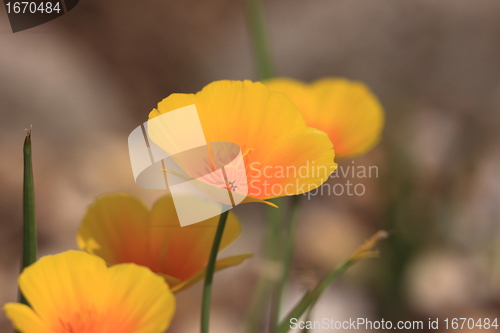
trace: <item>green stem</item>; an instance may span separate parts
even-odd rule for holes
[[[290,273],[293,253],[293,248],[297,227],[300,208],[300,195],[296,195],[291,198],[292,201],[290,209],[291,209],[289,220],[289,224],[284,228],[285,230],[282,258],[282,267],[281,274],[276,286],[276,289],[271,302],[271,309],[270,332],[274,332],[276,330],[279,319],[284,293]]]
[[[270,52],[264,20],[264,15],[262,6],[259,0],[245,0],[247,13],[254,47],[254,51],[260,79],[263,80],[269,79],[274,76],[274,72]]]
[[[321,295],[328,286],[342,274],[353,264],[358,260],[349,259],[345,262],[339,266],[329,274],[311,291],[305,294],[299,302],[285,317],[280,323],[277,328],[276,333],[287,333],[290,329],[290,320],[293,318],[299,318],[311,307],[315,304]]]
[[[28,266],[34,263],[37,259],[37,237],[35,213],[35,206],[34,187],[32,161],[31,128],[27,133],[23,148],[24,160],[23,200],[23,251],[22,256],[21,271]],[[23,294],[20,291],[20,302],[24,304],[29,305]]]
[[[253,333],[262,331],[265,318],[264,317],[269,301],[269,296],[273,291],[274,286],[279,275],[275,273],[281,270],[279,259],[281,222],[283,218],[283,213],[285,209],[285,198],[277,198],[269,201],[271,201],[277,205],[279,209],[272,207],[268,207],[266,220],[267,222],[266,241],[264,257],[264,266],[258,277],[257,285],[247,317],[245,328],[245,333]]]
[[[305,318],[305,321],[308,322],[312,321],[312,312],[313,306],[312,306],[308,308]],[[300,332],[303,333],[310,333],[311,331],[307,327],[303,327],[305,328]]]
[[[206,270],[206,274],[204,282],[203,295],[202,300],[201,323],[201,333],[208,333],[209,331],[210,308],[211,302],[211,297],[213,278],[216,262],[217,256],[221,242],[227,219],[229,212],[228,210],[220,215],[219,221],[214,238]]]
[[[278,325],[276,333],[287,333],[290,329],[290,319],[299,319],[307,310],[312,308],[317,301],[330,284],[334,281],[355,263],[361,260],[378,256],[378,251],[374,250],[375,247],[379,241],[388,237],[388,233],[383,230],[379,231],[369,239],[360,247],[356,251],[350,258],[333,270],[316,285],[311,291],[306,293],[302,298],[288,314],[284,318]]]
[[[264,258],[265,262],[264,271],[259,273],[255,294],[251,303],[247,317],[245,328],[245,332],[250,333],[261,331],[265,319],[264,316],[268,303],[270,294],[276,281],[274,271],[277,266],[279,269],[278,255],[280,243],[280,228],[283,217],[283,207],[285,202],[285,198],[278,198],[272,201],[281,209],[268,208],[268,223],[266,247]],[[264,80],[272,78],[274,73],[264,20],[264,12],[260,0],[245,0],[248,23],[252,41],[259,79]]]

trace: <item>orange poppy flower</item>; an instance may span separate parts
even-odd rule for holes
[[[23,271],[19,279],[19,287],[32,307],[18,303],[9,303],[3,306],[7,315],[12,321],[16,329],[24,333],[56,333],[65,332],[78,333],[101,332],[128,333],[162,333],[168,328],[175,309],[175,298],[164,280],[146,268],[131,264],[116,265],[108,269],[103,259],[78,251],[69,251],[58,255],[44,257]]]
[[[384,113],[381,105],[377,98],[366,85],[360,82],[337,78],[324,78],[308,84],[296,80],[285,78],[277,78],[264,82],[271,90],[283,93],[290,98],[301,111],[308,125],[316,128],[327,133],[333,143],[333,147],[337,156],[353,156],[362,154],[368,151],[378,142],[384,123]]]
[[[192,225],[181,227],[176,212],[173,201],[170,195],[164,196],[156,202],[151,210],[140,200],[132,195],[124,194],[113,194],[102,196],[96,199],[93,204],[89,207],[80,227],[77,237],[78,246],[86,252],[99,256],[109,265],[124,263],[133,263],[147,267],[156,273],[164,277],[174,292],[188,287],[204,278],[205,270],[218,221],[218,216]],[[220,248],[221,251],[237,239],[241,232],[240,224],[234,214],[230,212]],[[217,262],[216,266],[218,270],[239,264],[244,260],[252,256],[250,254],[243,254],[222,259]]]
[[[240,146],[244,161],[246,177],[228,172],[228,182],[232,188],[238,188],[242,185],[248,188],[247,198],[264,199],[305,193],[320,186],[336,168],[331,142],[326,134],[315,128],[308,127],[300,111],[285,95],[272,91],[260,82],[242,81],[218,81],[211,83],[195,94],[173,94],[163,100],[149,115],[150,120],[168,112],[192,105],[196,106],[206,142],[224,142],[233,143]],[[168,144],[163,134],[159,130],[155,132],[150,130],[149,134],[154,142],[161,147]],[[242,178],[246,178],[247,184],[239,184]],[[237,171],[242,169],[233,168]]]

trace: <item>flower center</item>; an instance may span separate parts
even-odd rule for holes
[[[230,152],[219,150],[212,154],[211,161],[208,157],[203,160],[204,167],[203,172],[196,175],[198,179],[219,188],[228,190],[233,192],[246,191],[247,185],[248,162],[249,154],[253,149],[246,149],[239,159],[238,157],[239,152],[234,151]],[[213,172],[221,169],[223,168],[223,172]]]

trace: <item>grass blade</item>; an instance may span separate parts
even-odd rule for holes
[[[384,231],[379,231],[373,236],[362,246],[345,262],[338,266],[317,284],[310,292],[306,293],[296,306],[288,313],[278,326],[276,333],[287,333],[290,329],[290,320],[294,318],[300,318],[309,308],[315,304],[321,295],[333,281],[334,281],[341,275],[351,266],[362,259],[371,258],[378,256],[378,252],[373,250],[379,240],[386,238],[389,235]]]
[[[28,266],[34,263],[37,259],[37,235],[35,213],[34,181],[33,177],[32,160],[32,151],[31,136],[32,132],[30,127],[27,133],[24,143],[23,151],[24,157],[24,168],[23,191],[23,249],[22,256],[21,271]],[[20,291],[20,302],[28,305],[28,302]]]
[[[269,79],[274,76],[273,66],[268,43],[266,30],[265,26],[263,9],[260,0],[246,0],[246,8],[251,34],[253,41],[253,47],[260,79],[262,80]]]

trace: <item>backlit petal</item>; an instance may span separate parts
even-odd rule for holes
[[[83,220],[77,238],[78,244],[81,249],[98,256],[102,258],[110,265],[118,263],[133,262],[141,265],[147,256],[147,251],[150,229],[146,227],[149,222],[149,210],[142,201],[131,195],[123,193],[118,194],[104,195],[96,199],[93,204],[89,207]]]
[[[365,153],[377,143],[384,123],[384,115],[382,107],[374,94],[363,83],[339,78],[327,78],[316,81],[311,84],[306,84],[292,79],[278,78],[265,82],[271,90],[284,93],[292,100],[301,111],[305,118],[308,126],[314,127],[328,134],[333,144],[337,156],[351,156]]]
[[[175,308],[175,299],[168,286],[162,277],[152,273],[148,268],[138,266],[134,264],[121,264],[109,268],[109,271],[112,276],[112,288],[109,295],[114,307],[126,309],[119,320],[121,325],[125,327],[130,327],[134,325],[138,328],[133,332],[135,333],[164,332],[169,325],[173,316]],[[115,330],[110,327],[110,332]]]
[[[79,246],[85,251],[102,257],[108,265],[131,263],[147,267],[156,273],[162,276],[172,289],[177,290],[176,286],[198,274],[205,268],[215,233],[219,218],[218,216],[189,226],[181,227],[170,195],[164,196],[157,201],[151,211],[136,197],[120,193],[101,196],[92,204],[84,218],[77,237]],[[235,240],[241,234],[241,227],[234,214],[230,211],[220,249],[222,250]]]
[[[90,299],[96,311],[101,311],[105,308],[107,289],[109,285],[109,277],[104,261],[100,258],[91,256],[83,252],[69,251],[59,255],[46,256],[24,270],[19,279],[19,285],[21,290],[31,306],[40,317],[53,328],[62,314],[77,313],[87,306]]]
[[[65,332],[81,333],[98,332],[131,333],[161,333],[168,327],[175,308],[175,300],[164,279],[146,268],[131,264],[118,265],[108,269],[102,259],[83,252],[70,251],[57,255],[44,257],[24,270],[19,279],[20,288],[33,309],[16,304],[6,306],[7,313],[17,327],[26,333]]]
[[[150,251],[149,255],[152,260],[149,267],[154,271],[177,278],[183,281],[189,279],[203,269],[206,265],[219,219],[219,216],[188,226],[181,227],[177,218],[172,198],[169,196],[165,196],[157,201],[153,207],[150,222],[154,231],[151,235],[150,244]],[[230,211],[220,248],[220,252],[222,250],[239,237],[242,228],[234,215]]]
[[[307,127],[304,119],[297,107],[283,94],[270,91],[266,86],[258,82],[244,81],[217,81],[208,85],[195,95],[172,94],[158,104],[158,109],[154,109],[148,117],[152,118],[187,105],[196,104],[199,116],[207,142],[230,142],[239,145],[242,152],[248,152],[245,158],[245,164],[254,170],[247,170],[247,179],[249,183],[253,181],[253,187],[249,189],[249,196],[262,199],[295,194],[304,192],[301,185],[305,183],[310,190],[319,186],[326,180],[329,174],[335,170],[334,155],[331,142],[325,134]],[[302,168],[307,175],[313,175],[313,168],[320,165],[329,171],[327,176],[300,179],[283,177],[279,173],[281,168],[297,169]],[[264,167],[269,167],[267,175],[264,180],[263,171]],[[284,185],[289,185],[285,191]]]
[[[29,307],[23,304],[17,303],[9,303],[4,305],[4,309],[8,318],[11,320],[15,328],[19,331],[25,333],[52,333],[52,332],[46,323],[44,323],[38,315]]]

